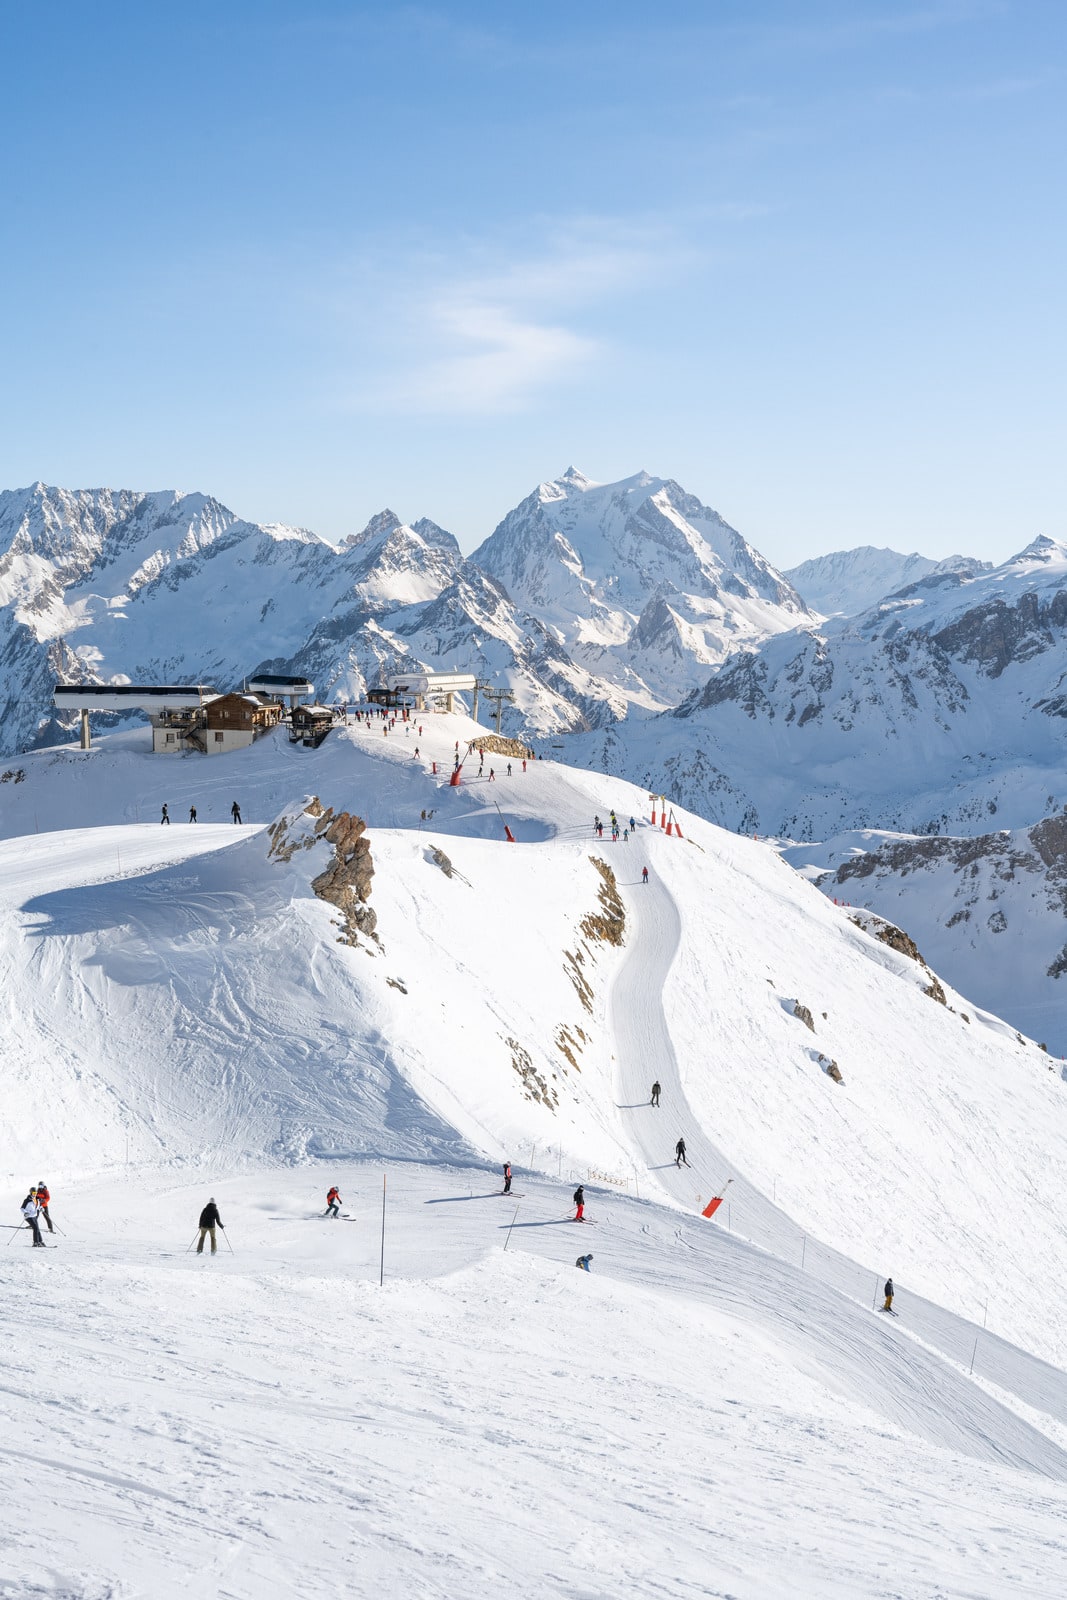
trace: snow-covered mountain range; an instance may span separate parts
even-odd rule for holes
[[[500,582],[514,601],[543,620],[577,663],[614,686],[635,706],[655,707],[672,704],[685,693],[696,669],[716,667],[735,649],[809,621],[808,609],[790,584],[721,517],[675,483],[642,472],[615,484],[596,484],[572,467],[560,479],[541,485],[500,523],[492,535],[473,553],[472,561]]]
[[[799,839],[825,839],[850,828],[867,827],[919,833],[987,831],[993,820],[1010,827],[1025,827],[1067,803],[1067,546],[1042,536],[1009,561],[974,578],[955,572],[929,575],[854,618],[840,618],[772,638],[759,647],[738,652],[672,712],[578,740],[584,761],[627,774],[729,827]]]
[[[992,569],[992,564],[956,554],[937,562],[917,553],[904,555],[890,549],[861,546],[810,559],[784,573],[812,610],[825,615],[854,615],[866,610],[888,595],[931,575],[956,572],[970,577]]]
[[[55,678],[169,682],[191,679],[226,688],[259,670],[308,672],[323,698],[356,698],[385,671],[422,667],[474,671],[515,694],[506,716],[512,729],[541,734],[594,728],[626,715],[630,705],[663,710],[701,682],[734,643],[758,641],[809,616],[793,589],[724,522],[676,485],[641,474],[618,485],[594,485],[573,470],[555,483],[543,485],[502,522],[474,559],[464,558],[455,539],[427,518],[408,525],[386,510],[338,548],[305,530],[246,522],[202,494],[67,491],[41,485],[0,495],[0,653],[7,688],[0,729],[0,752],[11,753],[62,736],[49,707]]]

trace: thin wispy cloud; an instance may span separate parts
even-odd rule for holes
[[[606,303],[670,280],[694,255],[672,226],[662,222],[626,224],[604,219],[587,219],[545,231],[547,241],[539,251],[508,251],[500,241],[468,248],[465,272],[410,252],[391,285],[382,287],[378,344],[381,371],[357,404],[416,414],[495,414],[523,409],[552,389],[585,376],[609,355],[610,343],[597,329],[598,313]],[[485,270],[486,257],[494,257],[492,270]]]

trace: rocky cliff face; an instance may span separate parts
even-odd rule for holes
[[[300,852],[322,847],[316,854],[325,859],[310,885],[315,896],[335,906],[341,914],[339,939],[356,947],[362,938],[376,942],[376,915],[368,904],[374,869],[363,820],[347,812],[334,813],[333,808],[325,808],[316,796],[303,805],[286,811],[269,829],[271,859],[288,863]]]
[[[873,833],[844,835],[823,845],[788,848],[785,856],[830,896],[850,906],[864,908],[907,928],[938,972],[981,1007],[994,1011],[1060,1055],[1067,1052],[1067,813],[1062,810],[1031,827],[963,837],[919,837]]]

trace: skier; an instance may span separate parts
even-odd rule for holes
[[[167,802],[162,804],[162,812],[160,820],[160,825],[170,825],[170,821]]]
[[[885,1301],[882,1310],[888,1312],[892,1311],[892,1302],[894,1295],[894,1287],[891,1277],[886,1282],[884,1288]]]
[[[212,1254],[216,1253],[217,1249],[216,1227],[224,1229],[215,1200],[211,1196],[208,1203],[202,1211],[199,1220],[199,1238],[196,1253],[203,1253],[205,1236],[210,1235]]]
[[[241,814],[238,802],[235,800],[232,805],[231,810],[232,819],[235,825],[241,824]]]
[[[327,1197],[327,1210],[324,1215],[336,1218],[339,1214],[341,1205],[343,1204],[339,1191],[336,1186],[332,1186],[328,1192]]]
[[[688,1167],[690,1165],[687,1160],[685,1143],[683,1138],[679,1138],[676,1147],[676,1167],[684,1164]]]
[[[40,1181],[37,1186],[36,1193],[36,1198],[39,1210],[44,1217],[50,1234],[55,1231],[49,1215],[50,1192],[44,1182]]]
[[[503,1166],[504,1187],[502,1193],[507,1194],[511,1193],[512,1175],[512,1168],[510,1162],[505,1161]]]
[[[190,806],[189,823],[193,824],[197,823],[197,811],[195,806]]]
[[[20,1208],[22,1214],[33,1235],[33,1247],[45,1247],[40,1231],[38,1220],[38,1208],[35,1190],[31,1188]]]
[[[495,781],[495,771],[491,766],[489,773],[488,781],[491,782]]]
[[[603,823],[598,822],[596,830],[597,832],[598,838],[603,839]]]
[[[589,1273],[589,1264],[593,1258],[592,1254],[590,1253],[579,1257],[576,1261],[576,1267]]]
[[[623,836],[623,842],[629,842],[629,830],[624,828],[622,838]]]
[[[599,815],[595,815],[594,818],[593,831],[598,834],[601,827]]]
[[[642,870],[642,883],[647,884],[649,877],[648,867],[645,865]]]
[[[507,776],[512,776],[512,763],[509,761],[507,764]]]
[[[524,775],[527,769],[527,762],[525,758],[523,758],[522,763],[522,770]]]
[[[655,1107],[659,1107],[660,1100],[661,1087],[658,1080],[653,1083],[651,1091],[651,1097],[650,1104]]]
[[[584,1221],[584,1187],[580,1183],[573,1196],[573,1201],[576,1207],[576,1215],[574,1220],[579,1221]]]
[[[635,832],[637,824],[636,825],[636,820],[632,815],[629,820],[629,826],[630,832]]]

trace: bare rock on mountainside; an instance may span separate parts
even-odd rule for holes
[[[809,1028],[814,1033],[815,1027],[813,1015],[810,1009],[798,1000],[795,1000],[792,1009],[792,1014]]]
[[[311,887],[317,897],[337,907],[341,914],[342,941],[354,946],[359,944],[359,934],[376,939],[376,914],[368,905],[374,868],[363,820],[347,812],[334,813],[332,808],[324,807],[317,797],[312,797],[302,811],[286,813],[267,830],[271,839],[270,858],[288,862],[296,852],[323,842],[333,847],[333,856],[326,868],[312,880]]]
[[[923,993],[941,1005],[947,1005],[947,997],[943,987],[935,973],[931,971],[911,937],[902,929],[871,912],[864,912],[849,918],[853,923],[885,945],[912,960],[924,969],[930,980]]]

